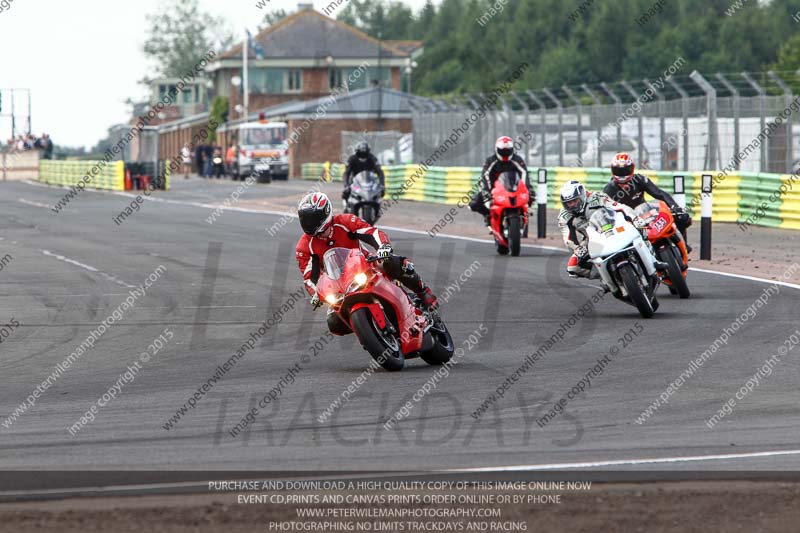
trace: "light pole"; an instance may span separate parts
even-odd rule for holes
[[[231,79],[231,84],[237,88],[237,96],[241,96],[242,78],[239,76],[233,76]],[[239,102],[235,107],[236,111],[241,114],[244,108]],[[236,99],[239,100],[239,98]]]

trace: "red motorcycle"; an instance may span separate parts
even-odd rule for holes
[[[520,256],[521,238],[527,233],[529,192],[524,180],[517,171],[509,171],[501,174],[495,182],[492,191],[493,202],[490,211],[490,226],[494,236],[497,252],[501,255],[506,255],[510,252],[512,256]]]
[[[668,287],[672,295],[678,294],[682,299],[691,297],[686,279],[688,268],[688,252],[685,242],[674,221],[674,217],[668,205],[662,201],[657,202],[644,203],[636,207],[635,211],[641,217],[650,221],[647,230],[649,240],[652,245],[658,260],[667,264],[668,268],[666,273],[659,273],[663,281]]]
[[[429,365],[440,365],[449,361],[454,353],[454,344],[448,329],[436,311],[424,312],[416,296],[408,292],[397,283],[391,280],[377,264],[381,259],[372,256],[366,257],[359,249],[333,248],[323,256],[324,270],[317,284],[317,294],[354,332],[362,345],[383,368],[389,371],[400,371],[404,366],[405,360],[420,357]]]

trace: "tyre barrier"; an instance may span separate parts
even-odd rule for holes
[[[125,178],[124,163],[120,161],[107,163],[103,161],[59,161],[41,160],[39,168],[39,181],[44,183],[63,186],[73,186],[82,183],[88,188],[119,191],[125,191]]]
[[[738,223],[742,226],[761,226],[800,230],[800,179],[799,175],[740,172],[725,174],[718,172],[688,172],[639,170],[667,193],[674,194],[673,179],[675,175],[684,176],[687,209],[696,219],[700,214],[702,174],[712,174],[714,181],[713,221]],[[447,204],[457,204],[476,184],[481,172],[480,167],[429,167],[426,172],[418,164],[385,166],[387,195],[397,195],[397,199]],[[584,168],[550,167],[548,171],[548,205],[555,210],[561,208],[559,192],[562,185],[571,180],[581,181],[591,190],[601,190],[611,178],[610,170],[603,168]],[[302,179],[319,180],[323,172],[323,164],[310,163],[302,166]],[[341,181],[345,165],[333,164],[330,169],[331,181]],[[528,169],[534,183],[539,167],[532,167]]]

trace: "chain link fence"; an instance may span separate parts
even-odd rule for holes
[[[400,164],[408,162],[403,160],[403,137],[408,135],[398,131],[364,131],[360,132],[346,131],[341,131],[341,148],[340,162],[346,164],[349,157],[353,154],[358,143],[365,141],[369,144],[371,151],[378,159],[380,163],[385,165],[394,164]]]
[[[798,119],[800,97],[795,97],[790,87],[798,81],[787,82],[775,73],[703,76],[694,71],[688,78],[667,77],[652,83],[647,80],[530,91],[510,91],[494,99],[483,95],[471,95],[416,102],[413,107],[413,161],[424,161],[438,151],[437,166],[480,166],[492,152],[495,139],[505,134],[514,137],[520,152],[531,166],[608,167],[614,154],[623,151],[632,153],[641,169],[695,171],[724,169],[759,172],[792,173],[798,169],[800,157],[800,132],[792,126]]]

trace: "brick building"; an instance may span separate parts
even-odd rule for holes
[[[289,132],[306,122],[311,122],[290,151],[292,177],[300,175],[299,164],[308,161],[338,160],[339,156],[341,131],[411,131],[411,114],[407,98],[401,96],[412,66],[423,51],[420,41],[379,41],[348,25],[317,12],[309,5],[300,4],[298,11],[255,35],[248,47],[248,72],[249,104],[247,117],[243,112],[243,45],[239,44],[220,54],[206,70],[213,83],[210,96],[225,96],[229,103],[229,122],[220,129],[219,143],[227,145],[233,125],[241,122],[257,120],[262,113],[272,120],[289,121]],[[204,112],[159,125],[159,147],[161,160],[176,157],[184,143],[189,142],[208,125],[208,113]],[[325,116],[310,120],[322,103],[327,108]],[[338,94],[335,105],[330,103],[330,94]]]
[[[367,132],[373,135],[377,132],[395,132],[399,134],[412,133],[412,103],[424,99],[393,89],[374,87],[308,101],[282,104],[261,111],[264,120],[287,122],[290,141],[290,177],[300,177],[302,164],[311,162],[340,161],[350,149],[342,143],[342,132],[350,132],[356,134]],[[236,122],[231,122],[218,130],[218,141],[226,146],[230,141]]]

